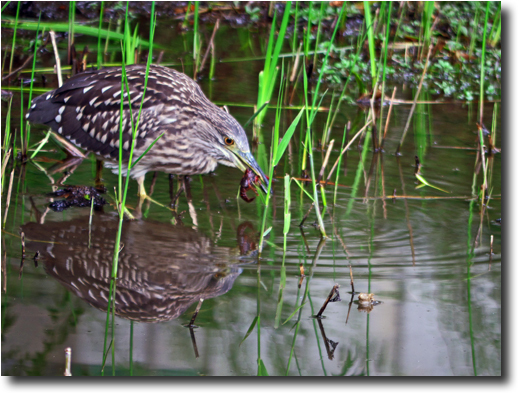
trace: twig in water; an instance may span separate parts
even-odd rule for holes
[[[190,335],[194,351],[195,355],[195,358],[199,359],[199,355],[198,348],[196,343],[196,339],[193,327],[189,327]]]
[[[304,223],[309,215],[311,211],[314,206],[315,203],[313,201],[309,209],[303,218],[299,226],[302,227]]]
[[[335,284],[333,287],[324,303],[316,316],[317,318],[321,318],[322,314],[326,308],[329,302],[332,302],[341,301],[340,296],[338,291],[339,285]]]
[[[350,268],[350,282],[352,289],[352,293],[354,294],[355,292],[354,287],[354,283],[352,270],[352,266],[350,264],[349,270]]]

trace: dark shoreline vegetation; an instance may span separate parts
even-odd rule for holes
[[[262,317],[278,329],[291,320],[293,340],[285,361],[283,374],[294,374],[296,339],[304,318],[303,307],[310,302],[310,280],[327,244],[333,243],[333,255],[344,252],[351,297],[346,323],[353,303],[367,314],[382,302],[371,292],[372,268],[368,258],[368,285],[360,293],[354,290],[354,278],[360,278],[341,223],[354,217],[373,235],[378,211],[387,217],[388,203],[404,202],[413,268],[421,256],[415,252],[410,216],[410,201],[457,201],[468,211],[465,272],[471,329],[472,356],[475,361],[470,289],[472,266],[485,245],[487,232],[491,233],[489,272],[493,261],[495,224],[500,225],[501,169],[501,2],[77,2],[61,3],[2,1],[2,249],[17,250],[22,242],[22,258],[17,277],[23,278],[26,253],[24,232],[19,230],[32,216],[36,206],[25,176],[37,185],[50,183],[52,188],[43,218],[48,211],[89,210],[89,230],[97,211],[111,212],[118,218],[113,230],[113,253],[106,285],[107,304],[97,308],[106,313],[99,374],[116,374],[116,316],[120,316],[118,270],[125,252],[125,231],[131,232],[130,217],[146,220],[157,208],[166,224],[198,228],[205,211],[198,218],[195,212],[212,206],[212,176],[193,177],[195,193],[203,191],[204,199],[193,199],[188,180],[169,176],[170,204],[136,201],[133,182],[121,174],[122,152],[118,163],[119,175],[105,175],[106,185],[100,185],[94,156],[82,152],[44,127],[32,126],[25,118],[33,98],[57,88],[72,75],[101,67],[122,67],[121,92],[129,92],[126,67],[135,63],[146,64],[146,85],[150,64],[158,64],[181,71],[199,83],[206,95],[220,107],[229,107],[247,132],[255,159],[271,181],[265,194],[258,190],[254,176],[235,177],[236,200],[222,198],[216,190],[218,213],[240,217],[247,210],[255,211],[254,225],[241,223],[237,232],[241,254],[251,256],[257,265],[251,277],[257,279],[257,312],[242,334],[240,345],[256,330],[258,346],[257,375],[268,375],[272,368],[261,356]],[[290,279],[290,238],[296,236],[301,238],[296,305],[283,305]],[[320,311],[312,309],[315,333],[319,324],[329,361],[334,358],[335,342],[327,340],[321,318],[329,303],[341,300],[338,283],[329,285]],[[276,298],[274,314],[264,318],[260,302],[265,276],[261,268],[278,262],[275,288],[268,289]],[[435,138],[452,121],[448,118],[433,126],[437,106],[446,113],[460,108],[469,120],[459,135]],[[451,150],[456,155],[469,150],[472,164],[441,170],[433,149]],[[132,166],[150,153],[160,134],[138,158],[134,151],[145,93],[140,102],[130,144]],[[191,298],[183,311],[199,300],[189,325],[194,351],[199,357],[193,330],[204,299],[216,294]],[[65,183],[81,165],[93,174],[87,185],[76,186]],[[222,237],[223,218],[219,230],[209,214],[214,244],[232,246],[233,237]],[[455,193],[447,178],[460,171],[464,177]],[[157,181],[163,174],[150,174],[145,180],[152,194]],[[243,194],[256,192],[254,203],[244,205]],[[2,332],[10,327],[11,320],[5,318],[2,304]],[[367,209],[357,216],[354,205],[362,202]],[[376,249],[372,238],[368,239],[370,252]],[[388,186],[391,175],[399,186]],[[230,287],[238,274],[232,269]],[[7,254],[1,266],[5,276]],[[479,374],[474,360],[471,373]],[[193,234],[196,243],[206,241]],[[41,175],[36,182],[32,170]]]

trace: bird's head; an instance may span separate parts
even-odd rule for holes
[[[211,129],[211,136],[213,147],[217,154],[217,161],[221,164],[238,168],[243,172],[250,168],[262,181],[260,187],[266,194],[269,181],[264,173],[252,154],[250,150],[249,142],[244,130],[232,116],[220,109],[218,122],[213,120]]]
[[[244,172],[249,169],[258,176],[262,183],[260,187],[266,194],[269,181],[256,160],[250,150],[249,141],[245,132],[238,122],[230,115],[220,108],[211,103],[212,110],[199,115],[196,121],[195,129],[199,148],[201,148],[204,154],[212,156],[218,163],[231,167],[235,167]]]

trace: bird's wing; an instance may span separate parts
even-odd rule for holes
[[[137,121],[139,109],[143,96],[146,67],[142,65],[127,66],[127,73],[129,92],[129,100],[127,91],[121,91],[121,68],[109,68],[94,72],[86,72],[74,76],[58,89],[36,98],[27,117],[32,123],[45,124],[80,147],[105,157],[118,158],[119,154],[120,129],[122,124],[123,157],[128,159],[132,133],[131,111],[134,128]],[[172,70],[165,73],[157,71],[156,67],[151,67],[137,132],[136,147],[140,148],[147,145],[161,133],[171,127],[168,117],[158,116],[167,106],[169,113],[175,113],[175,108],[190,100],[191,92],[178,77],[183,75]],[[124,97],[121,123],[121,93]],[[128,101],[131,100],[131,109]]]

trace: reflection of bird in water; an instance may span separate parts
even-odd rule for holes
[[[180,316],[191,304],[200,300],[217,297],[229,291],[241,270],[238,265],[244,261],[236,249],[215,246],[212,240],[187,227],[176,227],[166,223],[129,221],[123,223],[120,254],[117,276],[116,315],[128,319],[146,322],[167,321]],[[79,297],[96,308],[106,311],[107,307],[114,246],[118,223],[118,217],[98,213],[94,217],[89,235],[89,216],[67,222],[29,223],[21,227],[27,241],[27,248],[34,251],[40,251],[46,272]],[[238,229],[239,238],[242,230]]]
[[[76,145],[112,162],[119,160],[120,143],[124,162],[123,173],[130,158],[132,127],[137,121],[140,105],[143,100],[141,117],[136,131],[133,163],[160,136],[151,149],[132,170],[131,175],[138,180],[140,196],[145,196],[143,184],[145,174],[150,171],[163,171],[171,174],[184,175],[204,174],[215,170],[218,163],[244,170],[250,169],[267,185],[268,180],[250,152],[249,143],[244,130],[232,116],[209,101],[195,82],[184,74],[162,66],[150,65],[145,93],[146,65],[133,65],[125,67],[129,90],[123,93],[123,108],[121,112],[121,68],[114,67],[80,73],[71,78],[59,88],[34,99],[27,117],[33,123],[47,125]],[[118,134],[122,124],[122,141]]]

